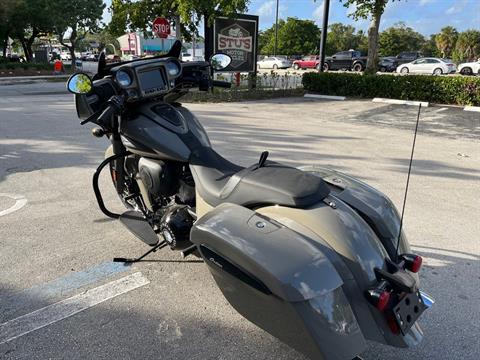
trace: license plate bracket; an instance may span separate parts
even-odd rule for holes
[[[419,291],[411,293],[406,293],[405,295],[393,309],[394,316],[398,326],[403,334],[404,336],[422,314],[428,307],[424,302],[421,295]]]

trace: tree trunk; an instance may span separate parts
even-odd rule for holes
[[[180,20],[180,16],[179,15],[175,15],[174,17],[175,23],[176,36],[176,40],[182,41],[181,26]]]
[[[3,58],[6,58],[7,54],[6,54],[8,46],[9,38],[9,34],[7,33],[6,32],[6,36],[3,43],[3,50],[2,52]]]
[[[376,73],[377,69],[378,61],[378,48],[379,28],[381,15],[380,11],[376,13],[372,14],[372,19],[368,31],[368,53],[366,71],[368,73]]]

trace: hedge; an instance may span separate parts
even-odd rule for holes
[[[412,75],[371,75],[351,73],[312,73],[304,74],[302,82],[305,90],[320,93],[324,95],[333,95],[370,98],[378,97],[404,100],[425,101],[441,104],[451,104],[480,106],[480,77],[444,76]]]

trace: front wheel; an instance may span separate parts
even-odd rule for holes
[[[274,64],[273,67],[274,70],[277,70],[278,69],[278,65],[276,64]]]
[[[408,67],[403,67],[400,72],[404,74],[410,73],[409,72],[409,71]]]
[[[464,68],[459,72],[463,75],[464,75],[468,76],[473,75],[473,71],[470,67],[466,67]]]
[[[436,68],[433,72],[434,75],[441,75],[443,74],[443,70],[440,68]]]
[[[296,64],[298,63],[294,64],[293,68],[295,69],[293,70],[299,70],[300,68],[298,64]]]

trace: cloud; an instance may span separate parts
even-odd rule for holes
[[[321,24],[322,24],[323,18],[323,13],[324,3],[323,1],[314,9],[313,14],[313,19],[316,23]]]
[[[420,6],[424,6],[431,3],[435,2],[435,0],[420,0],[419,4]]]
[[[276,4],[275,0],[269,0],[264,3],[258,8],[257,13],[260,16],[265,17],[269,17],[273,15],[275,11]]]
[[[453,6],[449,8],[448,8],[445,13],[445,14],[449,15],[459,12],[459,9],[454,6]]]

